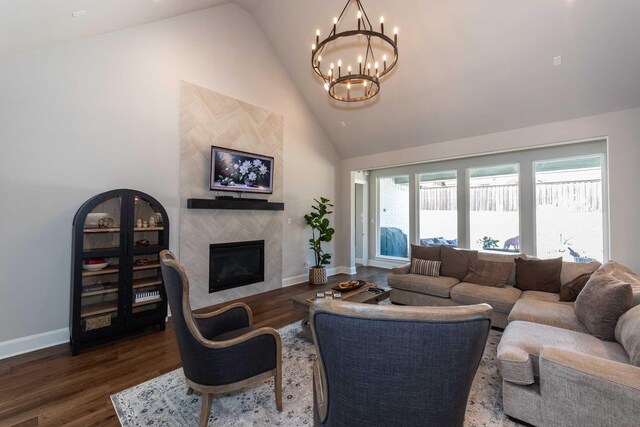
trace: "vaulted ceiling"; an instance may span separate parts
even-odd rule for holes
[[[332,19],[339,14],[347,0],[235,0],[253,15],[308,103],[343,157],[350,157],[506,130],[640,106],[640,1],[562,0],[394,0],[361,0],[373,23],[383,14],[387,28],[399,27],[399,63],[396,70],[383,81],[380,95],[371,102],[358,105],[347,105],[330,100],[310,66],[310,47],[317,27],[327,34]],[[552,59],[561,55],[562,64],[554,67]]]
[[[361,0],[373,21],[383,14],[388,28],[399,26],[399,65],[383,82],[380,95],[368,102],[350,105],[330,100],[310,66],[310,49],[316,27],[328,32],[333,17],[339,14],[347,0],[234,0],[253,15],[313,112],[343,157],[352,157],[630,108],[640,107],[640,1],[630,0],[394,0]],[[21,52],[149,22],[229,2],[225,0],[0,0],[0,58]],[[72,12],[86,10],[81,19],[71,18]],[[553,58],[561,55],[562,64],[554,67]]]

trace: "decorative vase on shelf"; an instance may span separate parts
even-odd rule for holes
[[[323,285],[328,282],[327,275],[327,269],[323,266],[321,267],[311,267],[309,270],[309,285]]]
[[[245,185],[249,187],[255,187],[256,185],[256,180],[253,180],[247,177],[244,181]]]

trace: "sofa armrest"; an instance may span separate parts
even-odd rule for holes
[[[410,270],[411,264],[412,263],[410,263],[397,267],[395,267],[391,269],[392,274],[408,274]]]
[[[542,412],[548,425],[591,425],[614,426],[635,426],[640,418],[640,368],[630,365],[555,347],[543,347],[540,357],[540,380],[542,401]]]

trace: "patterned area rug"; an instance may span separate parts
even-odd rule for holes
[[[313,426],[312,395],[312,362],[316,358],[312,344],[302,337],[300,323],[294,323],[278,330],[282,338],[283,376],[283,412],[276,411],[272,380],[257,387],[216,397],[213,401],[209,426]],[[181,368],[110,396],[122,426],[198,426],[201,397],[196,393],[190,396],[186,395],[187,386]],[[467,408],[465,426],[517,426],[504,415],[502,406],[501,381],[496,362],[496,348],[501,336],[500,332],[491,330],[483,358],[473,384]]]

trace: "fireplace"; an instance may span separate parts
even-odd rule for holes
[[[209,283],[209,293],[215,292],[265,281],[264,280],[264,240],[257,241],[235,242],[230,243],[214,244],[210,244]]]

